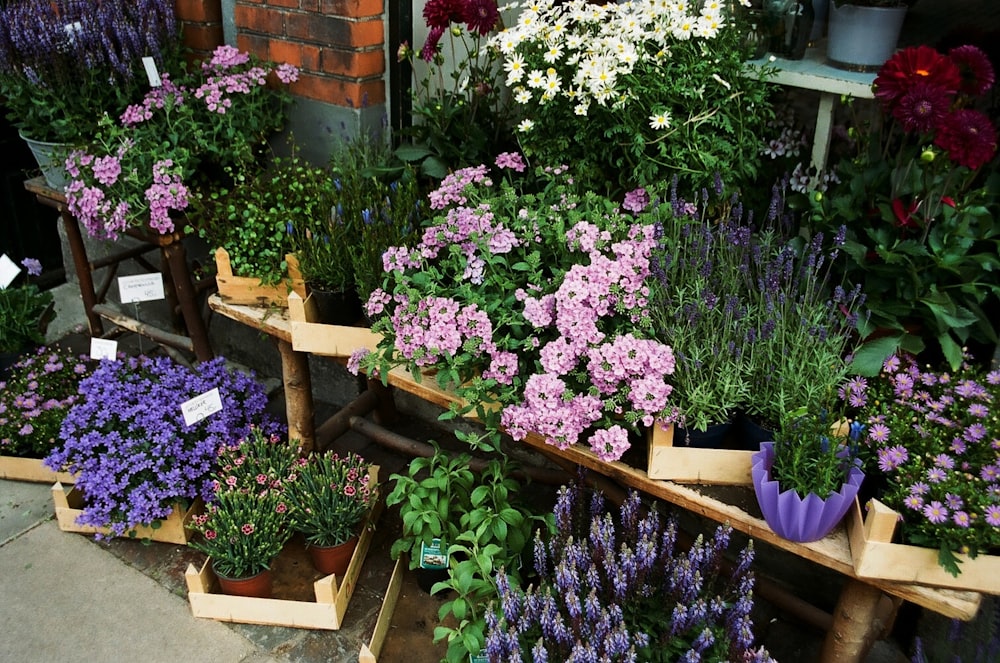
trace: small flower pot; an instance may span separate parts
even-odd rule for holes
[[[270,569],[266,569],[255,575],[243,578],[232,578],[225,576],[218,571],[213,561],[212,568],[218,580],[221,591],[226,594],[237,596],[260,598],[270,598],[272,594],[272,574]]]
[[[312,284],[308,284],[311,295],[315,302],[318,318],[317,322],[324,324],[350,326],[362,320],[362,303],[356,291],[352,289],[347,291],[332,291],[319,288]]]
[[[327,575],[334,574],[340,577],[345,575],[360,537],[356,535],[344,543],[331,546],[319,546],[309,545],[307,548],[314,566],[317,570]]]
[[[732,429],[732,422],[728,421],[723,423],[710,425],[704,431],[679,427],[675,427],[675,441],[677,446],[708,449],[719,449],[726,448],[727,439]]]
[[[775,457],[774,442],[765,442],[760,444],[760,451],[753,453],[751,473],[757,500],[767,524],[776,534],[791,541],[803,543],[821,539],[831,532],[841,521],[853,503],[864,478],[858,458],[849,473],[847,483],[837,492],[823,499],[812,493],[803,498],[793,490],[782,490],[779,483],[771,478],[771,470]]]

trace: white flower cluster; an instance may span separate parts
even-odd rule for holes
[[[521,11],[517,23],[492,36],[488,44],[502,53],[507,85],[518,103],[544,105],[561,95],[570,100],[576,115],[586,116],[592,103],[615,108],[625,107],[630,97],[628,86],[621,83],[641,61],[667,62],[672,44],[693,39],[712,39],[726,26],[727,0],[637,0],[620,4],[596,5],[580,0],[557,3],[553,0],[528,0],[505,7]],[[648,118],[653,129],[667,129],[670,125],[670,113],[662,109]],[[746,7],[750,0],[738,0]]]

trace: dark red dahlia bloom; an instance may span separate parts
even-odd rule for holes
[[[946,151],[953,162],[971,169],[976,169],[991,160],[997,150],[997,135],[995,129],[987,116],[978,111],[970,109],[961,109],[949,113],[940,124],[933,143]]]
[[[964,93],[973,96],[980,96],[986,93],[993,85],[995,81],[995,74],[993,66],[984,52],[977,47],[970,45],[964,45],[952,49],[948,54],[950,58],[958,67],[961,77],[960,90]]]
[[[423,9],[423,16],[428,27],[433,28],[447,29],[451,23],[460,23],[464,21],[464,8],[462,0],[428,0]]]
[[[948,91],[928,81],[916,81],[906,93],[899,98],[891,113],[902,125],[906,132],[928,133],[934,129],[949,112],[952,98]]]
[[[446,28],[442,27],[433,27],[430,32],[421,50],[420,56],[425,62],[429,62],[433,61],[440,40],[444,33]]]
[[[466,0],[465,5],[464,19],[468,29],[471,31],[477,31],[480,35],[484,36],[490,32],[496,24],[499,18],[499,11],[495,0]]]
[[[958,67],[954,62],[931,47],[922,45],[915,47],[908,47],[897,52],[882,66],[874,82],[876,98],[880,100],[885,107],[891,108],[897,100],[907,93],[915,83],[923,81],[936,85],[952,95],[960,88],[961,79]]]

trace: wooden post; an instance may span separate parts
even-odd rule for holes
[[[192,341],[195,355],[199,361],[206,361],[212,359],[214,355],[210,345],[206,326],[196,301],[197,294],[192,283],[186,259],[186,252],[181,241],[178,239],[163,247],[164,256],[169,266],[170,275],[188,334]]]
[[[883,594],[880,589],[855,579],[849,579],[843,587],[834,612],[833,624],[826,636],[820,658],[820,663],[860,663],[883,629],[878,610]]]
[[[282,362],[282,375],[286,404],[286,412],[289,438],[301,441],[301,454],[307,454],[315,448],[315,425],[313,411],[311,378],[307,355],[293,350],[291,343],[281,339],[276,339]]]

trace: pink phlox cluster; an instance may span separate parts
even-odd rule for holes
[[[468,201],[465,191],[466,187],[475,184],[480,184],[485,187],[491,187],[493,183],[488,177],[486,164],[473,167],[469,167],[457,170],[444,178],[438,188],[429,194],[430,208],[436,210],[444,209],[452,204],[465,205]]]
[[[580,221],[566,232],[566,238],[567,246],[572,250],[577,250],[590,253],[598,249],[601,244],[611,240],[611,233],[606,230],[602,230],[595,224],[585,221]]]
[[[171,97],[173,106],[179,106],[184,103],[186,91],[171,80],[168,73],[164,73],[161,78],[161,86],[150,90],[144,97],[141,103],[128,106],[119,119],[124,126],[135,126],[153,118],[153,110],[163,109]]]
[[[103,190],[98,187],[87,187],[80,179],[74,179],[66,189],[68,209],[86,228],[91,236],[100,239],[118,239],[119,233],[127,229],[129,208],[128,204],[122,201],[115,205],[108,201]]]
[[[511,169],[519,173],[524,171],[526,166],[521,155],[515,152],[505,152],[500,154],[496,157],[495,164],[498,168],[505,169]]]
[[[370,295],[365,307],[366,313],[370,318],[374,318],[382,314],[386,309],[386,305],[392,301],[391,295],[381,288],[376,288]]]
[[[119,158],[115,156],[109,155],[108,156],[95,158],[93,164],[93,170],[94,176],[102,185],[109,186],[117,182],[118,177],[121,173],[121,163]]]
[[[404,272],[408,269],[413,269],[421,267],[421,255],[419,250],[400,246],[401,247],[390,247],[384,252],[382,257],[383,263],[383,270],[386,272]]]
[[[170,210],[185,210],[188,205],[188,190],[184,183],[181,175],[174,167],[173,160],[165,159],[155,163],[153,167],[153,184],[145,191],[145,197],[149,204],[150,217],[149,222],[150,227],[163,234],[174,232],[175,225],[170,216]]]
[[[628,431],[619,425],[615,425],[609,428],[596,430],[591,436],[589,442],[592,449],[601,461],[609,462],[618,460],[630,446]]]
[[[289,84],[298,81],[300,70],[296,66],[286,63],[282,63],[276,68],[275,73],[278,79],[284,84]]]
[[[216,48],[210,61],[206,63],[202,63],[202,69],[207,72],[216,71],[222,71],[248,63],[250,58],[248,53],[240,51],[238,48],[228,45],[223,45]]]
[[[602,403],[600,398],[589,394],[573,394],[563,379],[548,373],[538,373],[529,377],[525,384],[523,403],[505,408],[501,414],[501,423],[514,440],[523,440],[530,432],[542,436],[548,444],[564,449],[576,443],[581,433],[602,416]]]
[[[555,298],[553,294],[544,295],[540,298],[530,297],[522,290],[518,299],[524,303],[523,317],[536,328],[540,329],[552,325],[554,320],[556,311]]]
[[[487,315],[474,304],[463,306],[454,299],[442,297],[426,297],[416,302],[416,306],[403,304],[397,307],[392,317],[393,327],[396,331],[395,346],[401,356],[420,366],[430,366],[447,357],[453,357],[470,341],[477,344],[481,352],[487,353],[495,349],[492,343],[492,325]]]

